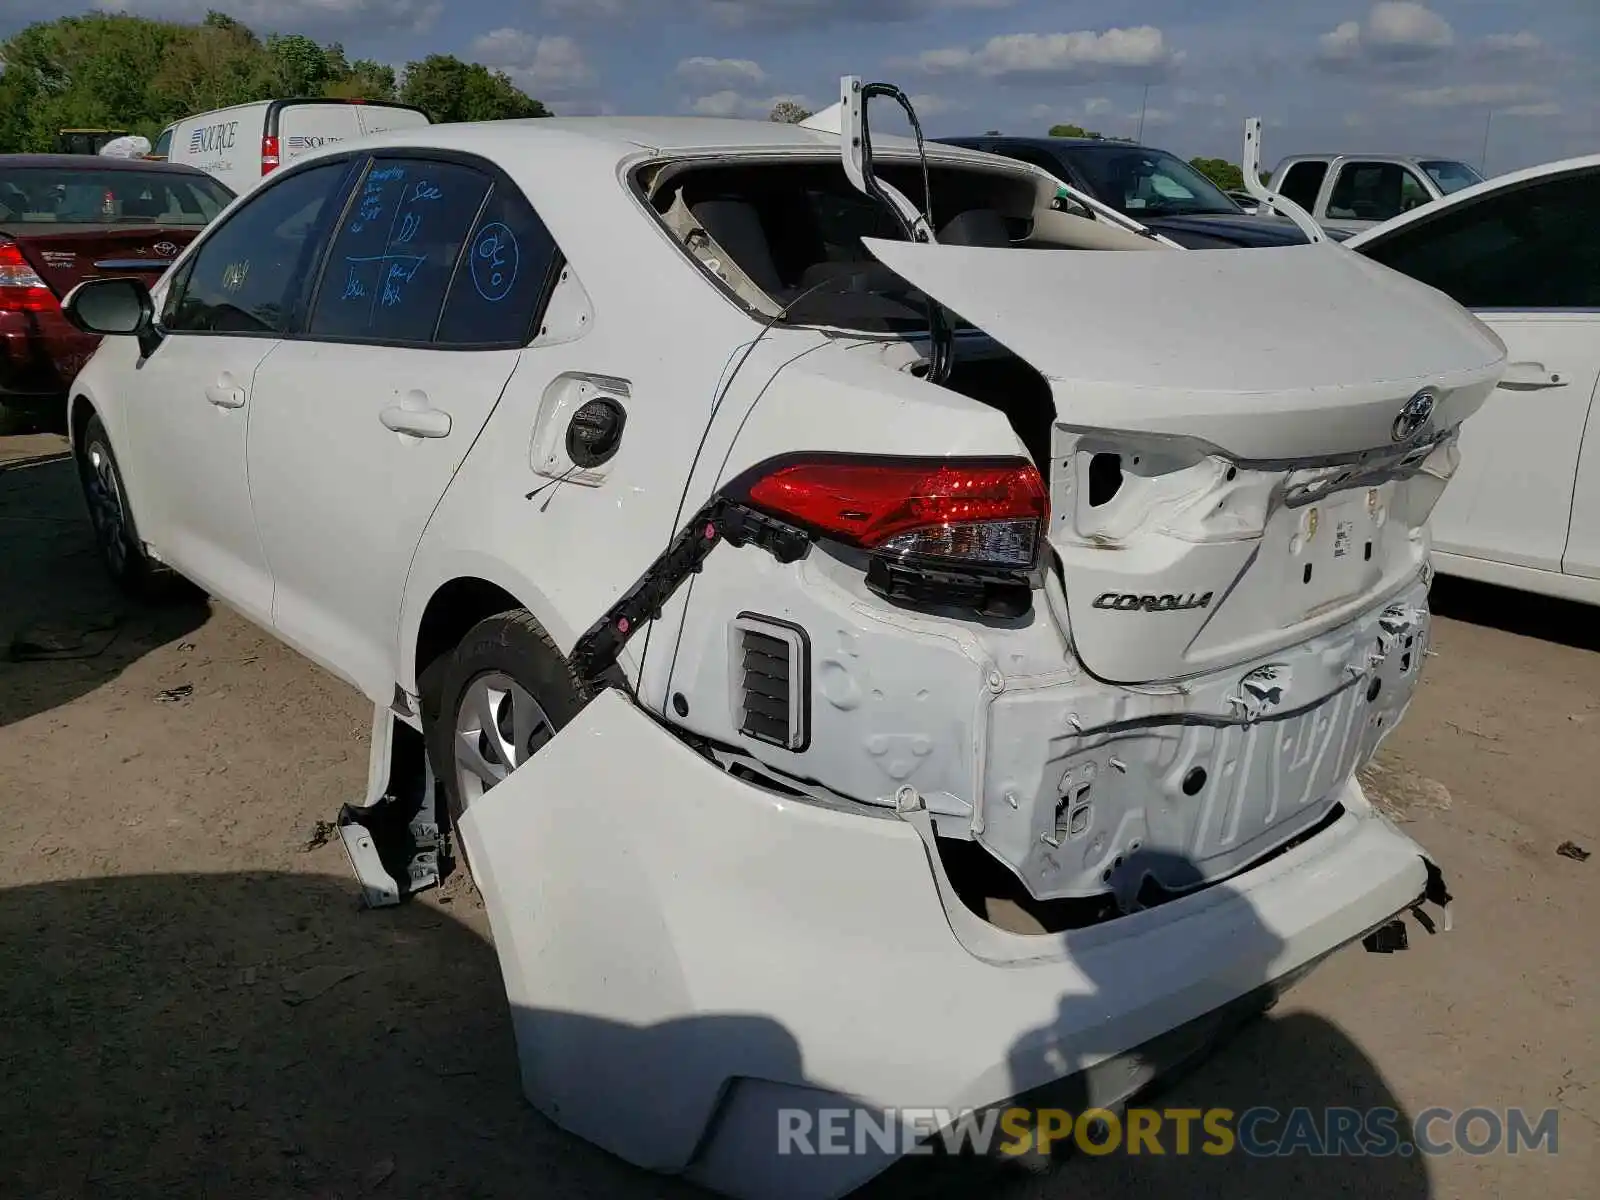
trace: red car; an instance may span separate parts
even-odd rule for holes
[[[152,287],[179,253],[235,196],[230,189],[203,171],[184,166],[107,157],[62,154],[0,156],[0,409],[28,420],[56,420],[67,387],[97,346],[99,338],[79,332],[61,315],[60,300],[75,284],[92,277],[135,275]]]

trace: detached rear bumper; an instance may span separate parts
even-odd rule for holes
[[[980,1107],[1115,1062],[1126,1095],[1162,1067],[1128,1053],[1297,973],[1418,901],[1428,882],[1423,851],[1370,808],[1353,779],[1343,790],[1344,816],[1317,836],[1256,868],[1177,902],[1064,936],[1013,935],[984,923],[950,896],[923,814],[865,815],[787,799],[740,782],[698,756],[615,692],[605,692],[527,765],[470,808],[461,827],[489,913],[513,1015],[525,1091],[557,1123],[641,1166],[690,1176],[732,1196],[839,1196],[889,1164],[885,1156],[779,1156],[779,1109]]]

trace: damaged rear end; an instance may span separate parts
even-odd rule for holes
[[[979,1107],[1072,1079],[1084,1104],[1119,1104],[1167,1067],[1171,1037],[1236,1004],[1280,989],[1343,945],[1392,948],[1394,915],[1447,893],[1424,853],[1370,806],[1353,776],[1407,710],[1429,642],[1427,518],[1455,467],[1457,429],[1497,384],[1505,349],[1482,324],[1441,296],[1328,243],[1212,255],[1160,249],[1127,229],[1070,229],[1033,204],[1034,184],[998,170],[986,192],[970,159],[937,162],[930,208],[954,214],[899,241],[872,236],[807,251],[796,196],[826,193],[816,212],[840,212],[853,194],[798,157],[745,169],[726,154],[700,169],[656,164],[647,198],[692,259],[763,320],[762,331],[721,386],[703,445],[713,478],[681,515],[678,536],[572,649],[574,671],[605,689],[565,731],[465,812],[461,829],[488,906],[513,1008],[528,1094],[560,1123],[636,1162],[739,1195],[840,1196],[894,1155],[796,1162],[776,1149],[781,1120],[834,1108]],[[794,314],[819,279],[845,279],[845,300]],[[761,245],[774,226],[780,208],[794,244]],[[805,187],[772,186],[780,169]]]
[[[1040,591],[1083,677],[1065,688],[1008,690],[988,707],[982,791],[976,797],[972,836],[1015,872],[1032,901],[1113,895],[1119,912],[1223,879],[1330,818],[1338,791],[1400,719],[1413,693],[1428,640],[1426,520],[1456,466],[1458,427],[1495,388],[1505,349],[1484,325],[1436,294],[1325,243],[1236,255],[1029,255],[1001,250],[872,242],[872,253],[1038,371],[1052,396],[1046,581]]]

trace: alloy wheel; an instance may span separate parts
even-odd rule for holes
[[[500,672],[489,672],[475,677],[466,687],[455,717],[455,761],[461,806],[465,808],[506,777],[553,737],[554,730],[543,708],[528,691],[508,675]]]

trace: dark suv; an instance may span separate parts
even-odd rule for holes
[[[1205,175],[1172,153],[1146,146],[1113,140],[989,135],[936,139],[947,144],[993,153],[1039,166],[1059,179],[1181,245],[1195,249],[1276,246],[1306,242],[1304,234],[1288,218],[1247,213]]]

